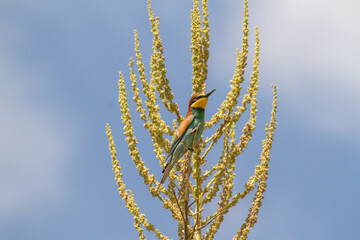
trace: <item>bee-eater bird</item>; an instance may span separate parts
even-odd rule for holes
[[[215,91],[215,89],[206,94],[193,94],[189,102],[188,111],[185,118],[181,122],[175,134],[176,134],[167,157],[166,159],[167,161],[165,166],[163,170],[163,176],[159,186],[164,183],[169,173],[174,166],[177,162],[188,150],[193,151],[193,147],[199,142],[202,133],[204,129],[205,122],[204,115],[205,109],[208,101],[208,97]]]

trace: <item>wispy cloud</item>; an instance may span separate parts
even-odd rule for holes
[[[15,30],[1,26],[0,28],[2,37],[0,43],[1,54],[0,59],[0,107],[1,111],[0,126],[0,195],[0,222],[7,221],[27,213],[32,213],[40,208],[53,207],[64,199],[68,181],[69,160],[71,156],[73,138],[70,127],[66,124],[67,116],[58,109],[50,108],[46,101],[41,101],[36,96],[40,91],[33,86],[46,82],[46,74],[31,67],[31,63],[23,63],[17,56],[18,52],[14,52],[14,44],[21,44],[21,37]]]
[[[281,107],[286,107],[287,112],[297,118],[300,123],[322,134],[328,134],[336,136],[346,136],[351,135],[355,137],[359,134],[359,130],[353,128],[360,119],[360,114],[353,110],[360,107],[360,75],[358,59],[360,52],[358,45],[360,41],[360,29],[354,25],[360,21],[360,16],[358,12],[360,1],[328,1],[324,0],[286,1],[261,2],[251,4],[250,20],[251,26],[256,25],[260,26],[261,50],[261,80],[268,85],[274,83],[279,85]],[[219,80],[222,76],[228,76],[233,71],[229,66],[233,66],[235,62],[235,48],[241,47],[241,12],[234,15],[228,26],[224,26],[221,47],[214,47],[213,60]]]

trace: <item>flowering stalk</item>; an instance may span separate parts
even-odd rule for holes
[[[124,78],[120,71],[119,78],[119,101],[125,138],[131,158],[150,194],[161,201],[164,208],[170,211],[173,219],[177,221],[179,239],[185,239],[208,240],[213,239],[221,226],[226,215],[239,201],[255,189],[255,196],[249,210],[248,215],[233,239],[246,239],[250,231],[256,222],[267,184],[271,149],[276,125],[277,97],[276,86],[273,86],[274,95],[270,121],[265,127],[266,138],[263,142],[262,151],[259,164],[255,166],[254,173],[245,184],[245,189],[241,192],[234,188],[236,160],[247,147],[253,135],[257,118],[257,98],[259,83],[259,58],[260,50],[259,29],[256,27],[254,57],[252,65],[252,72],[249,82],[249,86],[240,98],[241,90],[245,80],[244,74],[247,63],[249,30],[248,25],[249,15],[248,0],[244,0],[243,34],[241,51],[237,50],[236,64],[233,77],[229,82],[230,90],[220,105],[218,110],[205,125],[206,129],[215,128],[213,135],[205,140],[200,139],[198,145],[194,147],[193,152],[189,152],[175,165],[174,170],[169,173],[167,186],[160,186],[154,175],[146,166],[144,161],[141,157],[131,118]],[[150,74],[148,79],[140,50],[140,44],[138,32],[134,30],[135,58],[130,58],[129,65],[131,88],[137,112],[152,140],[155,155],[161,167],[165,165],[165,156],[170,152],[170,142],[168,138],[175,134],[175,130],[183,118],[174,97],[170,82],[166,75],[165,59],[163,55],[163,43],[160,37],[159,26],[159,18],[153,13],[150,0],[147,0],[151,32],[153,36],[152,47],[153,52],[150,59]],[[193,75],[192,80],[194,93],[205,93],[208,68],[210,30],[209,23],[208,0],[193,0],[193,8],[191,12],[191,44]],[[116,151],[110,127],[107,123],[106,128],[115,178],[119,193],[125,203],[126,207],[133,216],[136,228],[140,239],[146,239],[145,230],[154,233],[158,239],[170,239],[165,236],[141,213],[131,191],[127,189],[122,179],[123,174],[119,162],[116,157]],[[213,148],[217,143],[222,141],[222,153],[217,162],[205,171],[204,167],[207,163],[207,156],[214,155]],[[163,119],[160,113],[159,101],[161,101],[163,108],[174,116],[174,120],[170,126]],[[241,134],[236,132],[238,122],[248,109],[250,117],[243,127]],[[217,198],[217,210],[208,215],[202,211],[211,203]]]

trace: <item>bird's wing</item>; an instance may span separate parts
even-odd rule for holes
[[[166,158],[166,160],[172,155],[175,149],[178,144],[182,139],[186,131],[194,119],[195,116],[193,114],[189,114],[182,120],[176,132],[175,138],[172,144],[168,155]]]
[[[182,137],[194,119],[195,115],[193,114],[188,114],[181,122],[176,132],[176,137],[178,138]]]

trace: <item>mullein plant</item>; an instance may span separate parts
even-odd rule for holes
[[[217,111],[204,125],[204,131],[213,128],[214,134],[204,140],[200,138],[195,146],[184,154],[171,171],[167,171],[168,184],[161,184],[154,174],[149,171],[140,155],[137,138],[134,133],[128,102],[124,78],[120,71],[119,88],[119,99],[125,138],[129,149],[129,153],[144,183],[147,187],[152,197],[156,198],[162,202],[164,208],[170,211],[173,219],[177,221],[179,239],[213,239],[220,227],[227,213],[251,192],[255,192],[248,215],[232,239],[246,239],[251,229],[257,221],[257,217],[266,191],[270,157],[270,151],[276,126],[277,97],[276,86],[273,86],[273,100],[270,121],[265,127],[266,137],[262,142],[262,151],[260,155],[258,164],[254,169],[254,173],[245,184],[245,189],[240,193],[234,186],[236,161],[247,146],[252,137],[257,117],[257,97],[259,81],[259,58],[260,48],[258,27],[256,28],[255,49],[250,85],[240,99],[241,86],[244,81],[244,74],[247,63],[248,45],[248,0],[244,0],[244,9],[242,48],[237,50],[237,58],[234,75],[229,84],[231,89]],[[136,70],[134,64],[134,59],[130,57],[130,81],[137,112],[152,139],[155,154],[162,168],[166,167],[165,159],[171,150],[171,143],[168,139],[176,134],[176,129],[183,119],[180,113],[167,77],[163,53],[163,45],[159,33],[159,18],[154,15],[151,6],[151,1],[147,0],[148,10],[153,40],[152,46],[153,51],[150,62],[150,82],[146,77],[144,64],[139,48],[139,40],[137,31],[134,32],[135,44]],[[204,95],[208,70],[209,46],[209,25],[208,0],[202,0],[201,9],[199,0],[193,0],[193,8],[191,12],[191,46],[193,71],[192,84],[193,94]],[[140,239],[146,239],[145,230],[152,232],[160,239],[171,239],[162,234],[160,229],[150,222],[140,210],[134,199],[132,191],[128,189],[123,181],[123,174],[117,157],[112,134],[108,123],[105,129],[108,137],[114,174],[118,190],[129,212],[133,215],[134,225],[137,230]],[[222,152],[218,161],[205,170],[207,163],[206,159],[216,143],[222,144]],[[163,103],[164,108],[175,117],[171,127],[161,118],[159,100]],[[236,124],[247,109],[250,113],[250,117],[243,127],[240,137],[236,135]],[[203,211],[207,204],[217,201],[217,210],[207,216]]]

